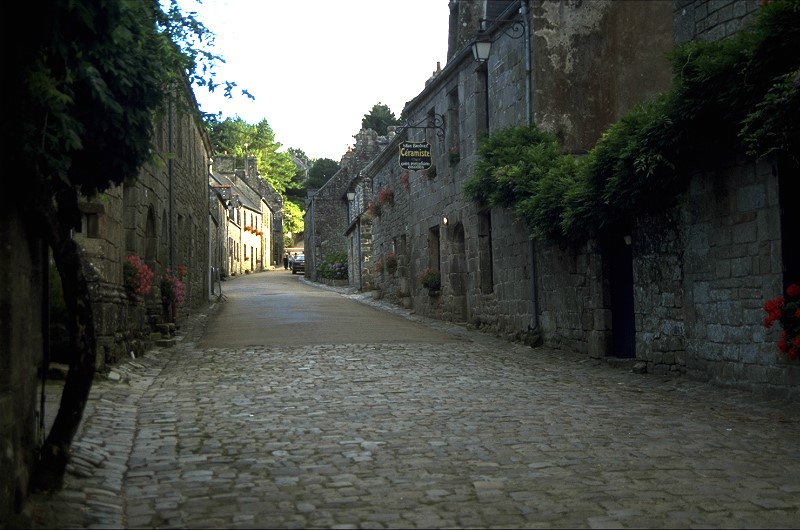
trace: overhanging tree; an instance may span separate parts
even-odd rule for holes
[[[25,183],[26,207],[20,208],[16,193],[4,193],[1,207],[15,209],[22,217],[31,239],[45,242],[51,250],[63,287],[68,316],[70,366],[57,416],[43,446],[34,482],[42,487],[57,487],[62,481],[71,442],[81,420],[96,366],[96,337],[88,284],[81,267],[81,251],[71,237],[71,229],[80,226],[79,195],[90,197],[136,177],[141,167],[151,159],[151,136],[155,119],[176,90],[188,89],[187,80],[213,91],[223,85],[228,96],[236,84],[213,82],[213,67],[221,58],[203,50],[213,35],[191,15],[184,16],[174,0],[163,11],[156,0],[32,0],[14,5],[15,19],[37,21],[15,36],[14,45],[7,48],[10,65],[6,88],[10,102],[4,122],[4,138],[9,152],[7,173]]]

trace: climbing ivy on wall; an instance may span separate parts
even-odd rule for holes
[[[800,164],[800,52],[800,0],[778,0],[760,8],[752,25],[734,37],[723,41],[690,43],[673,49],[669,55],[674,73],[673,89],[632,109],[624,118],[611,126],[585,157],[577,158],[565,153],[556,135],[531,127],[515,127],[499,131],[481,141],[475,174],[465,184],[466,195],[484,205],[510,208],[530,228],[532,235],[556,242],[579,242],[627,221],[643,211],[655,211],[671,206],[685,188],[690,172],[717,166],[739,156],[752,160],[777,152]]]

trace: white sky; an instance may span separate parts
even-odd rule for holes
[[[216,35],[214,52],[227,62],[217,67],[217,80],[230,80],[248,91],[255,97],[255,102],[239,94],[229,101],[219,90],[212,95],[205,89],[194,89],[203,112],[221,113],[223,118],[238,116],[252,125],[266,118],[281,145],[303,150],[309,158],[329,158],[338,162],[359,131],[363,117],[377,103],[384,103],[398,118],[406,103],[418,95],[440,62],[444,69],[447,52],[449,7],[448,0],[206,0],[199,5],[196,0],[180,0],[184,11],[196,11],[199,20]]]

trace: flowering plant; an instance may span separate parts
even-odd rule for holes
[[[788,354],[789,359],[796,360],[800,355],[800,285],[792,283],[786,288],[786,298],[780,296],[766,302],[763,307],[767,315],[764,321],[764,326],[769,329],[775,321],[780,322],[782,329],[777,345],[781,351]]]
[[[150,293],[154,274],[151,268],[139,257],[135,255],[129,255],[123,263],[123,269],[124,287],[129,297],[137,295],[144,296]]]
[[[384,269],[384,264],[382,260],[379,260],[374,263],[373,267],[373,271],[376,273],[382,273]]]
[[[394,201],[394,192],[387,184],[381,187],[378,193],[378,203],[381,205],[392,205]]]
[[[182,265],[178,265],[178,274],[171,273],[173,272],[167,269],[161,279],[160,286],[162,301],[165,304],[173,304],[171,303],[182,304],[185,300],[186,295],[184,284],[182,280],[186,273],[186,268]]]
[[[318,273],[324,278],[333,279],[347,279],[348,275],[347,254],[342,252],[335,252],[325,256],[317,268]]]
[[[401,174],[400,179],[401,183],[406,190],[406,191],[410,191],[409,173],[407,169]]]
[[[422,286],[432,291],[436,291],[440,290],[441,286],[441,277],[440,273],[437,269],[429,268],[424,271],[420,277],[420,281]]]
[[[381,205],[373,202],[369,202],[368,205],[367,209],[369,214],[373,217],[378,217],[381,215],[382,211]]]

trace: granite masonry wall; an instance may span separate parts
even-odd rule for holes
[[[0,211],[0,312],[0,477],[0,524],[12,514],[19,511],[27,493],[37,448],[43,435],[39,427],[38,389],[39,373],[43,359],[43,328],[41,299],[46,291],[44,271],[46,271],[47,255],[42,244],[29,238],[21,217],[15,208],[23,203],[19,201],[3,200]]]
[[[81,202],[84,223],[75,238],[85,252],[84,269],[89,279],[96,322],[98,351],[97,370],[103,371],[121,359],[140,354],[155,340],[165,338],[168,333],[162,324],[178,322],[191,311],[208,302],[209,287],[208,254],[209,241],[208,218],[209,213],[208,170],[210,147],[202,126],[195,117],[179,110],[177,105],[169,109],[161,120],[155,124],[154,151],[158,153],[156,162],[144,166],[135,182],[115,187],[95,198]],[[124,290],[123,262],[130,255],[140,256],[155,273],[151,293],[144,297],[129,297]],[[176,271],[180,264],[187,270],[184,280],[186,298],[183,304],[165,309],[161,302],[159,284],[163,273],[168,270]]]
[[[395,198],[372,219],[372,259],[384,261],[390,252],[398,256],[398,270],[372,275],[380,295],[402,304],[409,297],[416,312],[445,320],[459,321],[514,339],[577,351],[593,357],[631,357],[639,370],[659,374],[683,374],[721,384],[797,398],[798,370],[775,350],[776,331],[763,329],[763,302],[781,293],[781,244],[785,244],[778,197],[780,172],[774,161],[740,165],[736,161],[714,173],[694,175],[681,206],[663,214],[640,217],[618,231],[575,248],[564,248],[529,239],[528,231],[503,209],[482,210],[463,196],[463,183],[474,172],[478,139],[485,133],[524,123],[527,108],[538,125],[557,132],[569,150],[578,155],[590,149],[605,129],[634,105],[670,88],[672,74],[663,54],[676,42],[727,37],[739,30],[758,7],[758,1],[684,1],[566,3],[541,1],[529,3],[533,42],[530,100],[526,96],[526,63],[521,41],[500,28],[495,34],[490,59],[478,68],[466,49],[452,49],[465,36],[451,37],[448,65],[431,78],[424,89],[404,110],[412,126],[388,144],[387,152],[396,153],[400,140],[427,141],[432,145],[435,170],[403,172],[392,156],[381,156],[365,168],[374,198],[388,185]],[[433,296],[419,284],[419,276],[429,266],[441,270],[442,290]],[[474,20],[477,15],[472,5],[469,12],[450,20]],[[630,277],[620,276],[620,269],[629,269]]]

